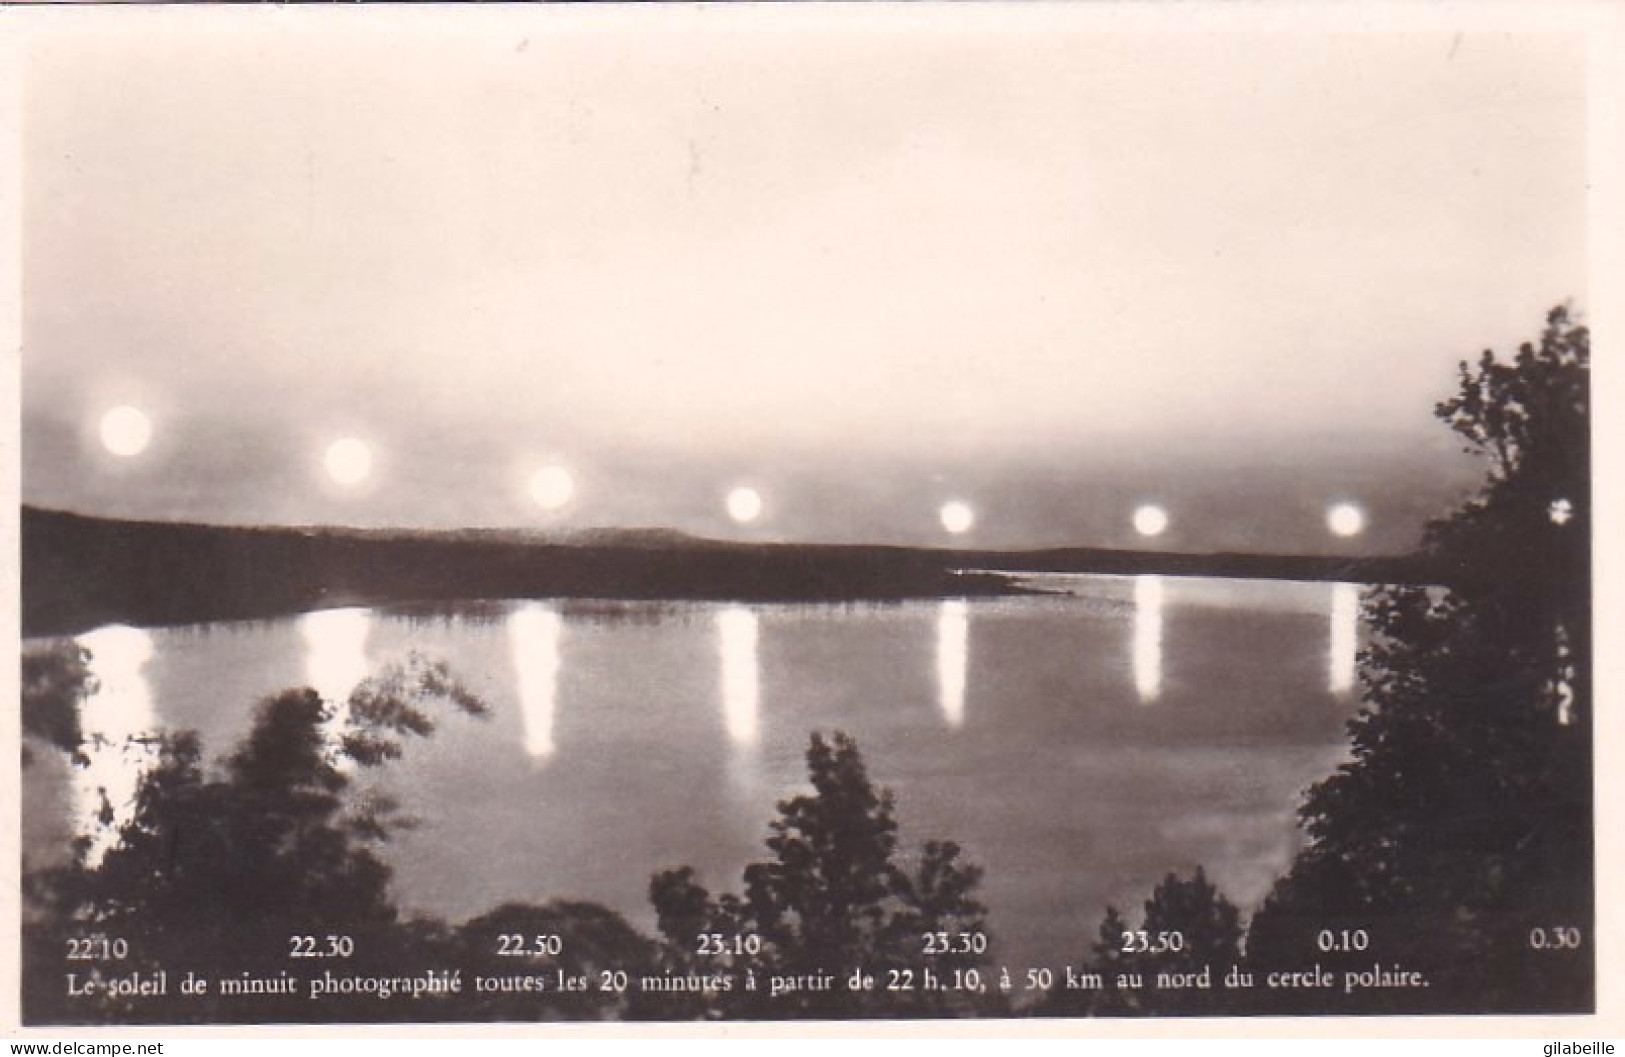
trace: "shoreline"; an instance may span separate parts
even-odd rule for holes
[[[1415,555],[1360,557],[1191,553],[1074,548],[1015,551],[959,550],[858,545],[726,542],[638,531],[595,533],[585,542],[517,538],[510,534],[293,528],[249,528],[100,518],[23,506],[21,514],[21,634],[26,638],[70,635],[110,623],[152,627],[281,616],[354,605],[378,606],[469,601],[575,599],[768,603],[880,602],[1047,594],[1016,582],[1024,574],[1153,575],[1354,583],[1437,583],[1442,581]]]

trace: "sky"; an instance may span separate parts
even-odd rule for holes
[[[988,24],[937,13],[684,8],[630,21],[579,9],[482,13],[158,10],[61,21],[31,40],[24,76],[22,495],[26,502],[96,514],[243,523],[403,526],[669,527],[712,537],[1006,547],[1066,544],[1303,552],[1403,550],[1480,475],[1433,413],[1461,359],[1534,337],[1552,304],[1586,309],[1586,69],[1582,41],[1554,33],[1108,33],[1035,4]],[[1359,531],[1341,538],[1326,523],[1339,503],[1359,510]],[[1134,513],[1151,506],[1166,516],[1155,536],[1136,530]]]

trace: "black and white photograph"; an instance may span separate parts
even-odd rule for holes
[[[1593,47],[1572,25],[1255,28],[1091,5],[862,4],[62,8],[32,13],[17,69],[19,802],[16,1007],[21,1027],[1001,1020],[1593,1015],[1599,1010],[1592,559]]]

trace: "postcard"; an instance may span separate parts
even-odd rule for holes
[[[1592,379],[1592,332],[1607,336],[1609,88],[1599,48],[1620,26],[1600,10],[1140,5],[97,6],[7,10],[15,229],[15,622],[19,651],[9,1006],[15,1029],[646,1023],[754,1025],[988,1021],[1083,1035],[1104,1022],[1380,1031],[1418,1015],[1553,1037],[1608,1023],[1609,922],[1606,638],[1601,630],[1606,388]]]

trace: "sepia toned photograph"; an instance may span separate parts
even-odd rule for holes
[[[19,995],[21,1026],[219,1025],[1578,1015],[1597,1012],[1597,861],[1594,811],[1589,41],[1564,30],[1216,31],[1111,23],[1081,7],[881,5],[53,10],[33,19],[19,62]]]

